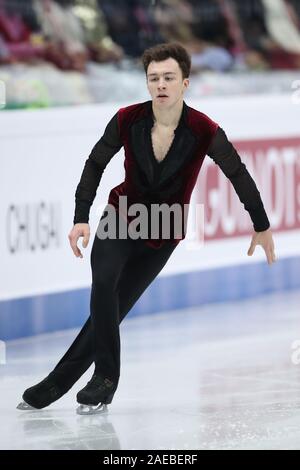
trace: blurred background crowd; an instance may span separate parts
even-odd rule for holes
[[[7,107],[20,107],[28,105],[47,106],[127,99],[144,97],[141,85],[142,66],[139,59],[144,49],[161,42],[177,41],[187,48],[192,58],[192,74],[199,79],[195,93],[201,95],[224,91],[228,86],[228,91],[253,91],[254,82],[262,91],[284,87],[286,74],[273,76],[273,72],[285,72],[291,75],[300,69],[300,0],[68,0],[0,0],[0,77],[7,85]],[[224,79],[222,86],[217,78],[221,75]],[[120,91],[120,77],[124,86]],[[119,87],[108,87],[119,82]],[[235,79],[239,75],[238,86]]]

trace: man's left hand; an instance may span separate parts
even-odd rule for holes
[[[251,244],[248,251],[248,256],[252,256],[254,252],[257,245],[261,245],[265,252],[267,259],[268,264],[270,265],[277,260],[276,259],[274,248],[274,243],[271,230],[269,229],[266,230],[262,232],[255,232],[252,237]]]

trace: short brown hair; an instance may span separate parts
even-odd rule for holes
[[[178,43],[163,43],[154,46],[145,50],[142,56],[142,61],[146,75],[150,62],[155,61],[159,62],[167,59],[172,58],[176,60],[182,72],[183,79],[188,78],[190,74],[191,64],[191,58],[186,49]]]

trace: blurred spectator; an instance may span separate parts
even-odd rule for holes
[[[294,51],[289,50],[295,42],[299,36],[296,24],[297,20],[297,15],[292,5],[288,5],[284,0],[245,0],[242,2],[238,0],[231,0],[234,2],[246,43],[248,47],[248,57],[246,61],[249,66],[253,68],[294,69],[300,66],[298,51]],[[293,13],[295,22],[293,24],[292,15]]]
[[[218,0],[186,0],[192,10],[190,27],[193,34],[198,40],[198,44],[193,52],[192,59],[192,70],[196,71],[200,69],[206,68],[218,71],[225,71],[231,69],[234,63],[234,42],[231,36],[227,19],[224,15],[223,6]]]
[[[89,50],[91,59],[97,62],[112,62],[121,60],[124,55],[123,49],[112,40],[108,34],[108,30],[104,15],[103,14],[97,4],[97,0],[76,0],[72,10],[76,17],[80,20],[82,28],[83,28],[85,43]]]
[[[228,25],[223,13],[220,5],[217,0],[188,0],[188,3],[192,6],[193,12],[193,17],[194,21],[191,25],[193,33],[198,38],[207,42],[224,48],[230,50],[234,43],[229,33]]]
[[[4,39],[1,33],[0,34],[0,64],[7,63],[11,62],[10,61],[10,54],[8,48]]]
[[[145,48],[147,48],[159,42],[163,42],[163,38],[160,34],[153,16],[150,0],[117,0],[113,1],[105,0],[98,0],[98,4],[106,19],[109,34],[114,42],[120,45],[123,49],[126,55],[130,57],[137,58],[141,55]]]
[[[299,0],[287,0],[287,6],[289,10],[290,14],[293,18],[294,21],[297,26],[298,30],[300,29],[300,4]]]
[[[300,33],[298,28],[297,15],[291,4],[286,3],[284,0],[261,0],[265,8],[266,24],[268,31],[273,43],[269,49],[272,68],[291,69],[300,68]]]
[[[0,0],[0,63],[8,63],[15,62],[20,60],[25,61],[32,61],[44,57],[45,51],[45,46],[43,42],[34,8],[31,0]]]
[[[86,63],[89,57],[88,51],[84,42],[84,34],[80,22],[72,11],[73,0],[33,0],[36,12],[44,35],[48,43],[47,54],[47,59],[54,63],[60,68],[66,70],[76,70],[82,72],[85,70]]]
[[[242,2],[239,0],[232,0],[235,9],[246,46],[245,55],[245,62],[249,68],[254,69],[262,69],[262,70],[270,68],[268,57],[267,45],[269,41],[268,33],[265,24],[265,11],[261,0],[245,0]]]
[[[139,31],[139,38],[141,54],[146,48],[153,46],[158,43],[163,42],[163,38],[160,32],[154,16],[154,12],[151,0],[136,0],[133,9],[133,13],[138,25]]]
[[[192,62],[191,72],[194,73],[200,70],[209,69],[222,71],[229,69],[232,65],[232,56],[226,49],[210,41],[205,40],[194,33],[193,27],[200,24],[200,18],[195,18],[195,12],[192,5],[187,1],[181,0],[162,0],[155,6],[155,17],[161,33],[165,41],[178,41],[187,49],[191,56]]]
[[[191,29],[191,24],[193,20],[193,12],[191,7],[185,0],[162,0],[154,6],[154,16],[160,32],[165,41],[177,41],[186,44],[196,40]]]
[[[262,0],[266,13],[266,24],[270,35],[274,41],[286,51],[288,52],[300,54],[300,34],[294,21],[296,19],[296,15],[292,15],[293,10],[291,5],[289,5],[283,0]]]
[[[19,60],[27,62],[32,59],[45,59],[53,63],[62,70],[73,70],[84,71],[86,63],[89,59],[99,62],[119,61],[123,56],[123,49],[114,43],[108,35],[104,17],[98,7],[97,0],[77,0],[75,5],[73,0],[0,0],[0,63],[10,63]]]
[[[139,56],[141,54],[141,50],[139,42],[139,26],[133,13],[133,7],[136,5],[134,0],[125,1],[127,0],[117,0],[113,2],[106,0],[98,0],[98,4],[106,19],[109,33],[113,41],[120,45],[128,56],[135,57]]]

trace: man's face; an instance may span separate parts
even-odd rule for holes
[[[164,108],[170,107],[183,98],[183,95],[189,84],[189,79],[182,79],[182,72],[176,60],[172,58],[165,59],[167,60],[157,62],[155,61],[150,62],[147,72],[147,86],[153,101],[157,107]]]

